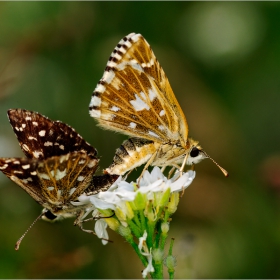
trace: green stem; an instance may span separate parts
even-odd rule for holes
[[[141,236],[141,229],[138,227],[137,226],[133,221],[128,219],[127,222],[129,226],[129,227],[134,235],[138,238],[142,237]]]
[[[143,211],[139,211],[140,218],[141,224],[141,229],[143,233],[146,228],[146,220],[144,214],[144,212]]]
[[[172,256],[172,254],[174,242],[174,240],[176,239],[172,238],[170,244],[170,246],[168,254],[170,256]],[[174,268],[172,269],[168,269],[169,279],[174,279],[174,272],[175,272]]]
[[[133,219],[138,228],[141,228],[141,224],[139,218],[139,211],[136,212],[135,210],[135,214]]]
[[[131,237],[125,237],[125,238],[127,241],[133,248],[137,254],[141,261],[145,268],[148,264],[148,262],[145,256],[142,255],[139,249],[137,244],[134,241],[132,235],[129,236]]]
[[[152,248],[153,246],[153,240],[154,234],[155,224],[157,223],[150,221],[148,221],[147,224],[147,239],[146,241],[148,248]]]
[[[155,272],[151,273],[151,277],[154,279],[163,279],[163,263],[158,264],[154,264],[153,262],[153,267],[154,265]]]
[[[161,230],[161,221],[158,221],[157,225],[156,226],[157,230],[155,238],[155,243],[154,247],[158,248],[159,246],[159,245],[161,238],[162,233]]]

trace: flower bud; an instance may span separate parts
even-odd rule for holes
[[[176,258],[171,255],[167,256],[164,263],[168,269],[169,271],[173,271],[175,270],[176,262]]]
[[[171,214],[173,214],[177,209],[177,208],[179,201],[179,194],[180,196],[179,192],[175,192],[171,194],[169,203],[167,205],[167,211]]]
[[[163,207],[168,203],[170,195],[171,189],[169,188],[168,187],[162,195],[159,201],[159,206],[162,207]]]
[[[129,227],[125,227],[121,225],[120,225],[118,229],[118,233],[122,236],[126,238],[130,236],[131,235],[131,231]]]
[[[158,264],[162,263],[163,258],[164,254],[163,250],[162,250],[158,248],[154,249],[153,248],[152,255],[154,260],[156,264]]]
[[[163,234],[167,234],[169,230],[169,223],[165,222],[161,224],[161,230]]]
[[[146,195],[140,192],[137,192],[136,196],[135,197],[134,201],[130,202],[130,204],[133,210],[144,210],[146,205]]]
[[[114,217],[110,218],[103,219],[105,220],[105,221],[108,225],[113,231],[117,231],[120,225],[119,221]]]

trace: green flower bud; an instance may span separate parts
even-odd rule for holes
[[[177,209],[177,208],[179,201],[179,194],[180,196],[179,192],[175,192],[171,194],[169,203],[167,205],[167,211],[171,214],[173,214]]]
[[[131,231],[129,227],[125,227],[121,225],[120,225],[118,229],[118,233],[122,236],[126,238],[131,236]]]
[[[152,255],[154,260],[156,264],[161,264],[163,259],[164,254],[163,250],[162,250],[158,248],[152,250]]]
[[[167,234],[169,230],[169,223],[165,222],[161,224],[161,230],[163,234]]]
[[[170,255],[168,256],[167,256],[164,263],[166,267],[167,267],[169,271],[173,271],[175,270],[176,262],[176,258],[171,255]]]

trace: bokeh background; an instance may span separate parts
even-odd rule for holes
[[[180,201],[179,209],[173,217],[170,236],[175,238],[174,253],[177,259],[176,278],[280,278],[280,71],[280,4],[276,2],[7,2],[0,2],[0,157],[23,157],[6,115],[8,108],[22,108],[37,111],[55,120],[60,120],[72,126],[88,141],[98,149],[101,160],[99,173],[111,163],[115,150],[128,137],[100,129],[89,115],[88,108],[92,92],[101,76],[111,52],[122,37],[132,32],[141,33],[147,39],[164,69],[187,118],[191,136],[199,141],[206,151],[219,163],[230,172],[230,178],[225,178],[216,166],[207,159],[196,166],[197,176]],[[24,239],[19,252],[14,251],[14,244],[41,211],[41,207],[19,187],[0,174],[0,278],[141,278],[142,266],[129,245],[110,230],[110,238],[114,243],[103,246],[98,238],[82,232],[73,226],[73,219],[54,224],[39,221]],[[138,170],[129,178],[135,180]]]

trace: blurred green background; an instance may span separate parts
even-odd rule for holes
[[[9,108],[22,108],[37,111],[54,120],[58,119],[72,126],[88,141],[98,149],[101,160],[99,173],[111,163],[115,151],[127,137],[123,135],[100,129],[89,115],[88,108],[92,92],[101,77],[110,54],[121,38],[132,32],[141,33],[151,45],[167,76],[188,120],[191,136],[199,141],[205,150],[220,164],[230,172],[230,178],[225,178],[215,165],[207,159],[196,166],[197,176],[192,185],[187,189],[173,218],[170,236],[175,238],[174,253],[177,259],[176,278],[280,278],[280,128],[280,4],[274,2],[0,2],[0,157],[23,157],[6,115]],[[39,221],[24,239],[19,252],[14,251],[14,244],[41,211],[41,207],[19,187],[0,174],[0,278],[141,278],[142,266],[129,245],[111,231],[110,238],[114,243],[103,246],[98,238],[82,232],[72,225],[73,219],[54,224]],[[135,179],[136,172],[129,179]]]

